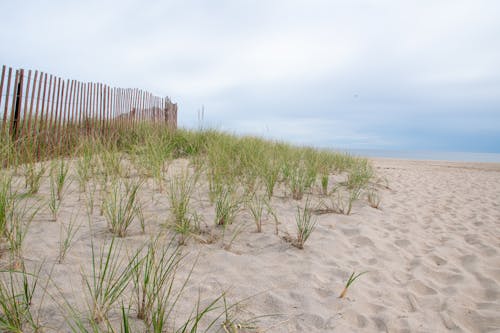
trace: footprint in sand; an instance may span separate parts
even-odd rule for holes
[[[354,326],[358,327],[359,328],[364,328],[368,325],[368,321],[366,317],[362,315],[357,313],[356,311],[349,309],[342,314],[343,318],[348,322]]]
[[[448,329],[451,330],[457,329],[458,327],[450,317],[448,313],[444,312],[441,312],[439,313],[444,326]]]
[[[388,328],[386,324],[385,323],[384,319],[380,317],[373,317],[371,318],[377,328],[378,331],[387,332],[388,332]]]
[[[469,271],[470,271],[474,270],[474,266],[475,266],[477,260],[477,256],[473,254],[470,254],[460,257],[460,261],[463,267]]]
[[[436,290],[427,286],[427,285],[422,282],[418,280],[413,280],[408,283],[408,288],[418,294],[426,296],[427,295],[433,295],[437,294]]]
[[[309,313],[302,313],[304,314],[300,315],[300,319],[301,319],[310,323],[317,329],[324,329],[326,326],[326,322],[323,318],[318,315]]]
[[[476,245],[481,243],[479,239],[477,234],[467,234],[464,236],[464,240],[469,244],[472,245]]]
[[[491,247],[487,245],[482,245],[480,250],[482,255],[489,257],[496,255],[498,251],[494,248]]]
[[[405,296],[408,306],[408,311],[410,312],[414,312],[418,311],[418,303],[416,298],[413,294],[409,293],[408,292]]]
[[[370,238],[362,236],[359,236],[353,239],[356,245],[363,247],[365,246],[374,247],[374,243],[373,242]]]
[[[440,290],[444,293],[444,294],[449,296],[456,295],[457,293],[457,288],[456,288],[452,286],[448,286]]]
[[[350,236],[354,236],[359,235],[360,232],[359,229],[355,228],[340,228],[340,230],[344,235],[349,237]]]
[[[397,282],[401,284],[405,283],[412,278],[412,276],[406,272],[400,271],[395,271],[392,275],[393,279],[397,281]]]
[[[488,300],[497,300],[500,295],[499,288],[499,287],[496,281],[492,279],[483,276],[482,274],[476,273],[475,276],[478,281],[484,289],[485,298]]]
[[[400,247],[405,248],[411,244],[412,243],[408,240],[406,239],[397,239],[396,241],[395,239],[395,244]]]
[[[447,262],[446,260],[436,255],[431,255],[430,258],[437,266],[442,266],[446,264]]]

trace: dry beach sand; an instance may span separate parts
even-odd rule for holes
[[[186,265],[179,274],[180,279],[187,276],[192,262],[197,262],[179,307],[179,317],[191,310],[200,294],[203,301],[215,298],[225,289],[230,301],[245,300],[237,307],[242,325],[239,331],[286,332],[500,332],[500,164],[460,163],[374,159],[376,174],[387,180],[388,188],[379,187],[380,209],[371,208],[364,199],[356,202],[351,215],[319,214],[317,227],[301,251],[274,234],[273,219],[267,219],[262,232],[257,234],[248,212],[240,213],[235,224],[246,223],[245,230],[236,237],[230,249],[221,247],[220,233],[208,245],[192,238],[182,250],[187,254]],[[43,263],[42,273],[52,272],[53,285],[48,286],[49,294],[63,293],[68,301],[85,306],[81,273],[90,267],[90,234],[83,200],[79,196],[77,183],[73,182],[69,187],[57,222],[50,221],[50,214],[45,208],[32,223],[26,240],[24,254],[27,264],[32,267]],[[131,247],[137,246],[159,231],[169,214],[166,195],[153,190],[151,183],[141,193],[148,222],[147,235],[142,235],[137,225],[133,226],[129,236],[120,241]],[[56,264],[59,235],[59,224],[69,220],[71,216],[77,216],[82,225],[63,264]],[[295,233],[295,212],[298,202],[277,196],[271,200],[279,219],[280,236]],[[49,331],[65,331],[60,311],[54,304],[58,297],[46,297],[42,318]],[[214,208],[206,199],[206,189],[205,184],[197,188],[195,208],[203,216],[208,229],[213,228]],[[92,231],[97,244],[111,239],[104,220],[97,207],[93,217]],[[353,283],[344,299],[337,298],[352,271],[369,271]],[[260,319],[254,324],[243,325],[246,319],[262,315],[271,315]],[[48,193],[48,182],[43,182],[40,193]],[[187,164],[183,160],[175,162],[177,167]]]

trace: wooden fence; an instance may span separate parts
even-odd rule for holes
[[[84,82],[62,78],[36,70],[13,69],[4,65],[1,72],[0,85],[0,99],[1,135],[11,137],[14,141],[31,137],[35,138],[42,134],[46,136],[51,136],[51,141],[58,140],[68,129],[77,130],[90,135],[111,133],[115,129],[135,126],[141,123],[148,122],[156,124],[163,124],[173,128],[177,128],[177,104],[172,103],[168,97],[159,97],[139,89],[128,89],[110,87],[102,83]]]

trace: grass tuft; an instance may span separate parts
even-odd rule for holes
[[[352,272],[352,273],[348,279],[344,288],[339,296],[339,298],[344,298],[346,294],[348,289],[356,279],[357,279],[364,274],[368,273],[368,271],[366,271],[356,274],[356,272]]]
[[[60,237],[59,244],[58,263],[62,264],[66,256],[73,243],[73,241],[77,233],[81,226],[76,224],[77,215],[71,217],[67,225],[61,223],[60,228]]]
[[[246,201],[246,205],[252,216],[256,227],[256,232],[262,232],[262,227],[264,216],[266,212],[269,214],[270,207],[269,200],[267,195],[260,195],[255,193]]]
[[[240,210],[240,206],[241,204],[240,200],[236,197],[235,190],[229,187],[224,187],[216,194],[215,209],[215,224],[221,226],[225,226],[233,223],[234,220]]]
[[[126,263],[120,259],[121,255],[121,246],[114,245],[116,241],[114,237],[107,247],[103,245],[100,249],[99,253],[96,254],[93,243],[91,252],[92,264],[91,271],[89,276],[83,275],[84,282],[89,299],[89,306],[91,313],[91,318],[97,322],[101,322],[106,319],[109,311],[116,302],[121,298],[123,293],[128,286],[140,262],[136,259],[137,253]]]
[[[20,271],[13,270],[0,272],[0,331],[5,332],[24,332],[28,330],[35,332],[39,331],[40,327],[33,313],[32,306],[32,302],[33,296],[37,288],[39,277],[39,271],[34,274],[27,273],[24,269]]]
[[[172,228],[179,236],[179,244],[183,245],[191,233],[196,231],[200,228],[196,224],[199,219],[198,216],[190,211],[190,203],[197,180],[195,176],[190,176],[187,172],[180,175],[174,176],[169,185],[169,197],[170,210],[172,217]]]
[[[141,180],[132,180],[124,181],[119,180],[112,182],[111,189],[109,193],[105,196],[102,207],[103,207],[103,212],[111,232],[118,237],[125,237],[127,233],[127,230],[136,217],[139,218],[138,214],[141,210],[140,202],[138,197],[138,193],[142,184]]]
[[[296,219],[297,235],[295,242],[292,242],[293,245],[300,249],[303,249],[305,243],[308,239],[313,231],[315,230],[316,224],[316,220],[313,215],[310,205],[309,199],[307,199],[305,205],[304,209],[300,209],[300,207],[297,207]]]
[[[34,194],[38,193],[41,183],[41,181],[46,169],[44,164],[42,163],[28,162],[30,163],[25,164],[25,186],[28,190],[28,194]]]

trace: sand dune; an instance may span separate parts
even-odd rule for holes
[[[373,161],[378,175],[388,180],[388,188],[378,189],[382,199],[380,209],[371,208],[364,200],[357,202],[351,215],[327,214],[319,215],[317,228],[302,250],[296,249],[275,234],[271,219],[263,227],[263,233],[255,233],[250,217],[246,212],[239,215],[238,222],[247,224],[246,230],[237,237],[229,250],[222,249],[220,239],[210,245],[191,240],[184,250],[189,253],[188,261],[198,259],[185,295],[190,302],[181,303],[179,311],[189,311],[200,292],[206,300],[215,297],[223,290],[228,290],[229,299],[235,301],[250,297],[241,306],[241,318],[249,318],[262,315],[273,315],[259,319],[256,331],[279,332],[500,332],[500,164],[469,164],[437,162],[422,162],[378,159]],[[25,257],[34,265],[45,259],[47,269],[54,267],[53,278],[70,301],[80,302],[83,298],[80,271],[87,265],[90,248],[90,233],[85,222],[64,265],[52,265],[57,254],[58,225],[42,215],[32,225],[26,243]],[[155,233],[169,214],[164,193],[143,193],[149,221],[148,233]],[[275,197],[273,203],[280,220],[280,236],[294,233],[296,201]],[[83,206],[75,189],[64,202],[60,220],[66,220]],[[202,185],[198,193],[197,210],[203,214],[207,225],[212,225],[213,209],[203,198],[205,189]],[[353,272],[369,271],[353,284],[344,299],[338,298],[349,275]],[[107,239],[105,220],[96,212],[93,227],[97,239]],[[130,244],[139,244],[149,237],[140,234],[137,229],[125,240]],[[57,323],[57,309],[48,302],[45,314]],[[179,276],[188,276],[187,267]]]

